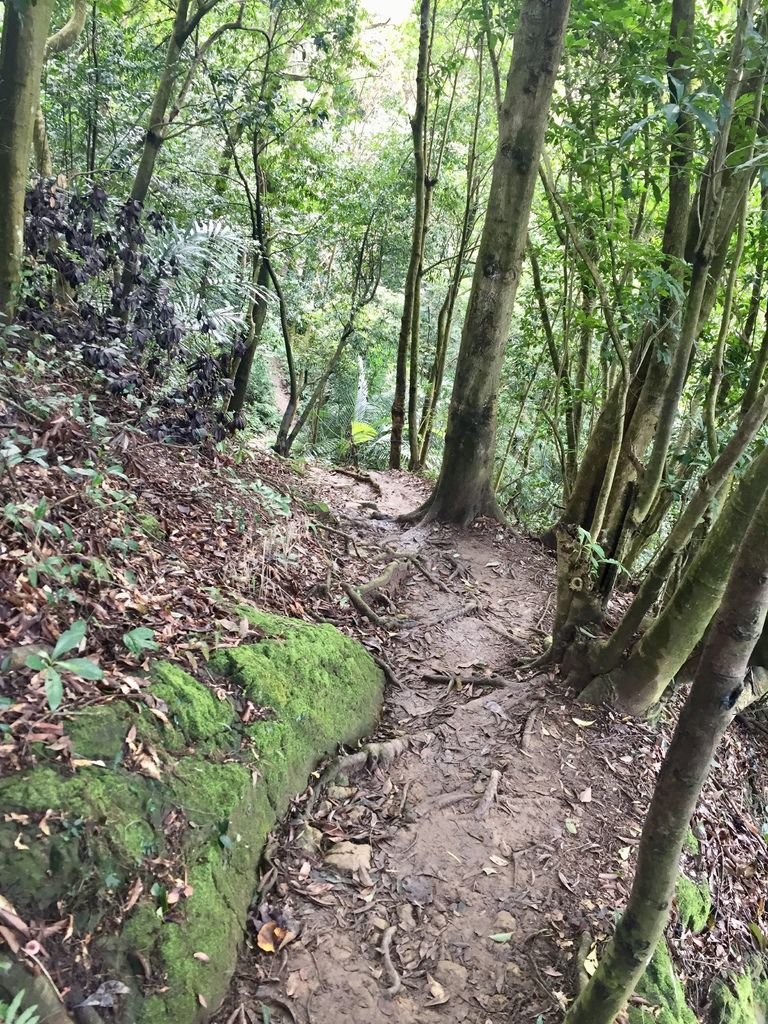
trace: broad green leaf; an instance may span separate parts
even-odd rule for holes
[[[88,658],[78,658],[69,660],[57,662],[57,668],[63,671],[69,672],[81,678],[89,680],[99,680],[103,678],[103,670],[94,662]]]
[[[26,666],[36,671],[39,671],[45,668],[49,663],[48,661],[38,654],[31,654],[26,657],[25,664]]]
[[[46,674],[45,681],[45,691],[49,707],[53,712],[61,705],[63,697],[63,686],[61,676],[54,668],[49,667]]]
[[[509,942],[512,938],[514,933],[512,932],[501,932],[490,935],[490,939],[493,941],[501,944]]]
[[[124,634],[122,638],[124,646],[134,655],[140,655],[143,650],[157,650],[159,646],[154,639],[154,631],[148,627],[140,626]]]
[[[357,421],[352,421],[350,427],[352,440],[355,445],[360,445],[375,440],[378,435],[377,429],[368,424]]]
[[[85,620],[77,620],[72,626],[59,637],[51,656],[51,660],[55,661],[69,651],[78,647],[85,635],[87,627]]]

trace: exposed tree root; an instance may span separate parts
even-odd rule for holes
[[[501,772],[496,769],[492,769],[490,775],[489,781],[484,794],[477,806],[475,813],[475,817],[482,820],[489,812],[497,796],[499,783],[501,779]]]
[[[495,688],[505,688],[509,686],[509,681],[494,673],[487,675],[478,674],[466,675],[458,673],[428,673],[421,676],[424,680],[430,683],[442,684],[473,685],[485,686]]]
[[[410,560],[395,559],[387,565],[381,574],[367,583],[357,587],[344,583],[343,588],[356,608],[364,615],[377,625],[387,629],[391,624],[389,620],[380,615],[372,606],[372,600],[385,599],[391,602],[392,596],[407,574]]]
[[[399,679],[390,665],[386,660],[368,651],[368,654],[375,663],[383,672],[388,682],[395,687],[399,687],[402,685]]]
[[[382,956],[386,973],[391,983],[386,990],[386,994],[391,998],[398,994],[402,986],[402,980],[392,961],[390,951],[392,942],[397,926],[393,925],[386,930],[383,937],[381,948]]]
[[[47,1024],[74,1024],[73,1020],[66,1008],[57,989],[45,968],[34,958],[41,972],[33,974],[22,964],[9,956],[7,965],[0,974],[0,992],[10,999],[23,989],[26,994],[26,1005],[36,1005],[38,1012]]]
[[[339,529],[317,521],[317,527],[329,533],[340,536],[345,540],[346,549],[349,553],[350,545],[357,559],[362,559],[362,558],[355,539],[352,535]]]
[[[350,600],[357,610],[369,619],[376,625],[383,628],[388,628],[390,624],[389,620],[381,616],[371,608],[356,588],[349,584],[343,583],[342,585]]]
[[[353,479],[360,483],[366,484],[372,488],[377,495],[382,496],[382,491],[381,486],[368,474],[362,473],[358,471],[337,466],[332,468],[332,472],[344,475]]]

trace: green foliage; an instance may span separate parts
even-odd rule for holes
[[[630,1006],[628,1013],[629,1024],[698,1024],[696,1016],[687,1005],[684,990],[673,965],[666,942],[663,938],[656,949],[647,969],[637,988],[637,992],[649,1003],[649,1007]]]
[[[92,680],[100,680],[103,676],[103,671],[96,663],[87,658],[64,658],[65,655],[79,647],[85,638],[88,624],[83,620],[78,620],[58,638],[56,645],[50,653],[42,651],[27,655],[25,666],[40,674],[44,684],[48,705],[52,711],[56,711],[63,701],[63,685],[62,674],[69,674],[81,679]]]
[[[147,627],[137,627],[132,630],[123,634],[122,641],[129,652],[135,656],[140,656],[145,652],[158,650],[159,646],[154,639],[154,631]]]
[[[37,1010],[37,1006],[22,1008],[25,994],[25,990],[22,989],[15,995],[10,1004],[5,1004],[0,1001],[0,1015],[2,1016],[3,1024],[40,1024],[40,1018]],[[2,973],[2,964],[0,964],[0,976]]]
[[[708,884],[706,880],[694,882],[681,874],[678,879],[676,886],[676,900],[678,912],[681,922],[685,928],[695,933],[703,931],[706,927],[712,912],[712,902]]]

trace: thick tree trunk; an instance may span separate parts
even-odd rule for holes
[[[560,59],[569,10],[569,0],[553,0],[545,5],[537,0],[523,0],[504,97],[499,113],[499,136],[486,215],[470,293],[455,376],[440,477],[431,499],[414,516],[466,524],[480,514],[498,515],[492,479],[496,434],[497,391],[527,236],[528,223],[554,83]]]
[[[0,46],[0,322],[10,320],[14,311],[23,255],[24,204],[35,117],[39,101],[40,80],[45,46],[51,14],[52,0],[37,0],[20,8],[14,4],[6,4]]]
[[[756,510],[733,567],[721,607],[707,641],[692,686],[659,775],[641,837],[636,871],[628,905],[604,956],[585,989],[567,1013],[565,1024],[612,1024],[639,982],[663,933],[679,870],[679,861],[685,835],[719,743],[730,722],[744,686],[744,678],[751,655],[765,624],[768,602],[768,495],[764,495]]]
[[[621,667],[593,680],[581,694],[582,701],[595,702],[608,698],[629,713],[641,715],[660,699],[668,685],[696,648],[720,603],[734,558],[756,507],[768,489],[768,446],[753,461],[724,504],[723,509],[686,570],[672,597]]]
[[[414,158],[415,206],[410,257],[404,287],[404,302],[397,348],[395,390],[391,413],[392,420],[389,464],[390,468],[399,469],[401,465],[402,438],[404,429],[409,353],[415,315],[418,311],[417,292],[420,286],[420,269],[422,264],[426,213],[426,163],[425,134],[427,110],[430,39],[430,0],[421,0],[419,48],[416,82],[416,107],[411,123]]]

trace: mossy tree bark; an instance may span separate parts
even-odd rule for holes
[[[426,138],[431,11],[430,0],[420,0],[420,25],[416,85],[416,106],[411,122],[414,159],[415,205],[410,256],[404,286],[404,302],[397,348],[395,390],[391,412],[391,426],[389,466],[395,470],[401,467],[401,452],[404,427],[409,354],[414,328],[414,315],[419,315],[418,293],[424,247],[427,205]]]
[[[593,660],[593,664],[601,673],[614,669],[640,627],[643,620],[658,599],[674,565],[693,535],[694,531],[712,503],[725,485],[736,465],[768,417],[768,386],[761,393],[722,452],[700,478],[696,489],[659,550],[631,603],[611,636]]]
[[[628,905],[604,956],[589,983],[566,1015],[566,1024],[611,1024],[622,1010],[644,972],[661,937],[678,876],[680,855],[692,814],[719,743],[730,722],[741,693],[750,656],[763,629],[768,608],[768,495],[764,495],[756,508],[733,567],[723,599],[657,781],[640,842],[637,867]]]
[[[496,434],[497,396],[502,362],[518,284],[532,201],[555,78],[559,65],[569,10],[569,0],[553,0],[545,4],[532,0],[523,0],[503,102],[499,111],[499,135],[487,208],[463,330],[448,419],[441,472],[433,495],[413,517],[467,524],[481,514],[499,515],[494,495],[492,476]]]
[[[752,463],[726,501],[720,514],[684,573],[680,583],[660,614],[635,647],[627,660],[617,670],[595,677],[582,693],[581,700],[592,701],[609,698],[624,710],[634,714],[643,714],[660,699],[665,689],[696,648],[721,602],[730,570],[755,508],[768,490],[768,446]]]
[[[754,172],[749,165],[757,134],[765,71],[764,59],[745,53],[744,39],[750,28],[754,4],[741,2],[724,93],[729,96],[728,114],[718,133],[704,173],[700,177],[690,216],[694,123],[685,103],[677,103],[689,77],[695,6],[690,0],[674,0],[667,58],[671,101],[681,108],[671,141],[669,164],[669,197],[663,243],[663,269],[678,286],[661,300],[656,323],[647,326],[634,348],[632,374],[622,423],[621,449],[599,538],[594,515],[612,448],[618,384],[614,384],[613,391],[597,421],[560,520],[561,526],[586,528],[601,544],[607,557],[622,563],[655,505],[665,471],[681,393],[692,364],[693,345],[713,305],[733,234]],[[601,573],[598,587],[605,602],[617,579],[617,565],[608,562]],[[736,152],[746,154],[738,163],[729,157]]]
[[[6,4],[0,43],[0,322],[11,319],[15,307],[23,254],[24,203],[35,117],[39,101],[40,81],[46,40],[51,16],[52,0],[37,0],[25,5]]]

